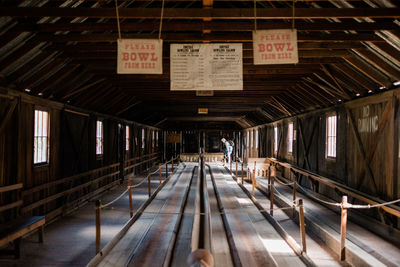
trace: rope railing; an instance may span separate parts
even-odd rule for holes
[[[119,200],[127,193],[129,194],[129,207],[130,217],[133,217],[132,189],[132,188],[136,188],[143,184],[147,179],[148,183],[148,193],[149,199],[151,196],[151,176],[159,172],[160,184],[162,184],[162,172],[161,168],[164,164],[166,166],[165,171],[166,169],[165,181],[169,177],[168,172],[168,164],[172,162],[172,173],[174,170],[174,160],[179,163],[179,154],[176,158],[172,157],[171,160],[167,161],[159,166],[155,171],[151,172],[148,171],[147,175],[137,184],[132,185],[129,179],[127,189],[118,196],[109,202],[105,204],[101,204],[100,200],[95,201],[96,217],[96,254],[100,252],[101,238],[101,210],[106,208],[113,204]]]

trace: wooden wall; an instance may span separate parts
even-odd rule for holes
[[[4,186],[23,182],[23,191],[57,180],[120,162],[121,157],[127,159],[152,153],[163,148],[159,135],[159,145],[155,147],[151,145],[152,131],[160,131],[158,129],[113,117],[84,111],[79,111],[67,108],[62,104],[50,101],[9,90],[1,90],[0,95],[0,186]],[[49,112],[50,120],[50,152],[48,164],[33,165],[33,150],[34,110],[39,107]],[[23,197],[24,205],[28,205],[66,189],[59,186],[48,190],[41,190]],[[101,157],[96,155],[96,120],[103,120],[104,153]],[[32,210],[32,214],[45,214],[64,203],[58,203],[63,200],[58,199]],[[125,125],[129,125],[131,134],[131,151],[125,151]],[[141,128],[145,129],[145,145],[142,149]],[[0,202],[4,201],[0,197]]]
[[[252,131],[259,131],[259,142],[261,147],[255,152],[246,144],[247,152],[246,157],[274,157],[330,178],[353,188],[388,201],[400,198],[400,146],[399,142],[400,122],[399,106],[400,102],[400,89],[390,91],[353,101],[330,108],[311,112],[245,130],[244,141],[248,142],[246,136]],[[337,136],[337,159],[326,158],[325,154],[326,116],[332,112],[336,113],[338,121]],[[304,178],[301,183],[309,188],[329,196],[334,199],[340,201],[340,194],[321,185],[312,183]],[[288,152],[287,134],[289,121],[294,123],[295,139],[293,145],[293,153]],[[274,126],[279,128],[279,144],[278,153],[274,152]]]

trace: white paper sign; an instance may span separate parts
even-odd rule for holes
[[[296,29],[278,29],[276,30],[261,30],[253,31],[253,51],[254,63],[255,65],[270,64],[287,64],[298,63],[297,33]]]
[[[163,41],[158,39],[118,39],[117,74],[162,74],[162,49]]]
[[[243,73],[242,50],[242,44],[171,44],[170,48],[171,82],[171,90],[243,90]]]

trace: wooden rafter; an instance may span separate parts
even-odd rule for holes
[[[267,9],[259,9],[257,12],[257,18],[262,19],[297,19],[317,19],[340,18],[347,18],[351,19],[358,18],[400,18],[400,8],[339,8],[297,8],[293,17],[292,8],[269,8]],[[0,8],[0,16],[23,17],[62,17],[73,18],[77,17],[94,18],[116,18],[115,8],[62,8],[40,7],[8,7],[6,8]],[[202,19],[206,18],[219,19],[254,19],[254,10],[251,8],[213,8],[212,10],[195,8],[164,8],[164,19]],[[119,17],[122,19],[159,19],[160,15],[160,8],[119,8]]]

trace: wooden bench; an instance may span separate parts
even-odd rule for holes
[[[12,242],[14,243],[14,252],[15,258],[20,258],[20,248],[21,238],[26,234],[38,229],[39,241],[42,243],[44,239],[44,232],[45,216],[34,216],[30,217],[19,217],[13,220],[8,221],[0,225],[0,248]],[[17,192],[17,201],[0,206],[0,212],[4,212],[6,210],[15,209],[13,208],[19,209],[23,202],[19,198],[21,197]],[[23,184],[16,184],[14,185],[0,187],[0,193],[6,193],[19,190],[23,188]]]

